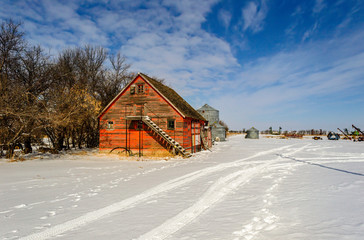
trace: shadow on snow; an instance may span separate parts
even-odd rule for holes
[[[337,171],[354,175],[360,176],[364,176],[364,174],[340,169],[331,167],[316,163],[308,162],[309,161],[300,160],[292,157],[281,155],[283,154],[276,154],[277,156],[288,159],[298,162],[304,163],[306,164],[313,165],[324,168],[332,170]]]

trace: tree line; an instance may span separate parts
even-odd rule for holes
[[[44,137],[48,138],[55,150],[98,146],[98,126],[97,115],[121,90],[132,78],[134,74],[129,71],[130,65],[126,63],[126,58],[119,53],[114,55],[109,53],[105,48],[87,45],[83,47],[77,47],[65,49],[56,56],[52,56],[41,47],[32,45],[25,40],[24,34],[21,30],[21,24],[10,20],[1,22],[0,30],[0,150],[6,149],[7,157],[12,157],[16,146],[20,144],[24,147],[23,152],[28,153],[32,152],[32,144],[41,144]]]

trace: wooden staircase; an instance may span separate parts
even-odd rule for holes
[[[185,150],[178,142],[173,139],[156,124],[147,116],[143,116],[142,119],[143,122],[156,133],[161,137],[169,144],[174,148],[176,154],[180,153],[184,157],[190,157],[193,155]]]

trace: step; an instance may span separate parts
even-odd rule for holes
[[[172,138],[165,132],[156,124],[148,117],[145,117],[144,119],[147,123],[147,125],[153,129],[156,133],[160,135],[168,142],[174,147],[178,149],[179,153],[180,151],[182,155],[188,157],[193,156],[189,153],[185,151],[187,150],[185,149],[177,142]]]

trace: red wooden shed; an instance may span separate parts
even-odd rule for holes
[[[193,153],[199,151],[203,148],[211,147],[211,133],[207,127],[207,121],[200,114],[172,89],[166,86],[160,82],[141,73],[138,74],[106,107],[99,116],[100,132],[100,151],[110,151],[117,148],[131,152],[140,156],[145,155],[150,155],[171,152],[185,156],[189,156]]]

